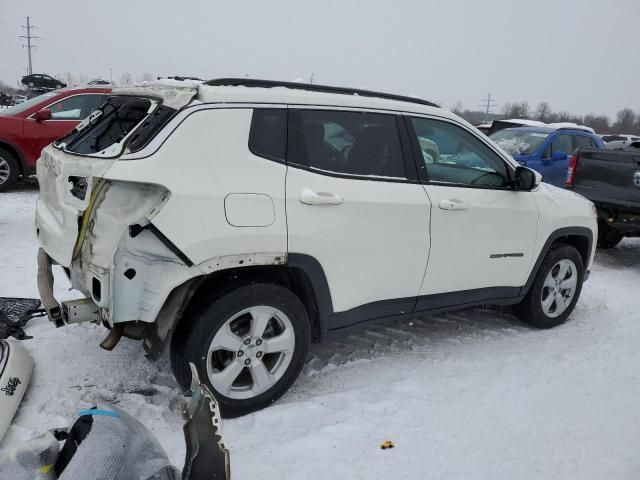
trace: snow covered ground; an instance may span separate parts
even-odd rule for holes
[[[640,240],[626,240],[616,249],[598,252],[591,278],[569,323],[546,332],[529,329],[505,312],[477,309],[368,327],[338,341],[313,347],[308,364],[291,391],[269,409],[224,423],[225,443],[230,447],[233,479],[493,479],[638,479],[640,475]],[[35,357],[36,365],[30,389],[5,442],[50,428],[71,424],[75,412],[100,400],[115,403],[138,418],[154,432],[176,465],[182,466],[184,449],[179,406],[183,398],[172,377],[167,356],[154,365],[145,360],[139,343],[125,339],[110,354],[97,347],[107,331],[95,325],[79,325],[56,329],[46,321],[33,320],[27,330],[35,339],[23,342]],[[37,243],[32,229],[36,190],[32,188],[0,194],[0,296],[37,297],[35,281]],[[381,441],[393,440],[395,449],[380,450]],[[57,285],[57,294],[68,295],[65,285]]]

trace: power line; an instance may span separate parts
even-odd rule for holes
[[[31,75],[33,73],[32,68],[32,49],[38,47],[32,44],[32,39],[41,39],[41,37],[35,36],[31,34],[31,30],[38,28],[31,25],[29,16],[27,16],[27,26],[22,26],[26,31],[26,35],[20,35],[19,38],[27,39],[27,45],[23,45],[23,47],[26,47],[28,52],[28,75]]]
[[[482,100],[482,108],[485,109],[486,116],[488,119],[490,112],[491,114],[491,110],[497,106],[495,99],[491,97],[491,93],[489,91],[487,98],[483,99]]]

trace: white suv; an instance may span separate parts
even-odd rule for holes
[[[112,349],[122,335],[142,340],[149,358],[156,359],[170,342],[173,371],[180,385],[189,386],[191,361],[216,393],[225,416],[237,416],[268,406],[291,386],[303,365],[309,344],[369,320],[487,304],[512,305],[521,319],[543,329],[563,322],[573,310],[592,262],[597,228],[593,205],[578,195],[541,183],[539,174],[514,162],[511,157],[455,114],[422,100],[366,91],[242,79],[222,79],[199,84],[153,84],[117,89],[107,103],[69,135],[45,149],[38,163],[39,196],[36,223],[40,243],[38,284],[44,305],[57,326],[90,319],[111,329],[102,347]],[[59,303],[52,295],[51,264],[60,264],[85,299]]]

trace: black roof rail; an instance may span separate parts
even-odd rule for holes
[[[439,105],[419,98],[385,93],[359,89],[292,82],[288,82],[267,80],[240,78],[222,78],[220,79],[213,79],[205,82],[205,85],[214,86],[239,86],[264,88],[283,87],[294,89],[316,92],[330,93],[368,97],[372,97],[419,104],[439,108]]]

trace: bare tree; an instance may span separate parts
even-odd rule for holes
[[[617,133],[627,133],[632,132],[634,128],[636,123],[636,116],[631,108],[625,108],[617,112],[616,118],[616,122],[614,123],[613,128]]]
[[[544,122],[548,122],[552,112],[550,106],[547,102],[544,101],[539,103],[536,109],[535,114],[535,119]]]
[[[129,85],[132,83],[132,77],[130,73],[126,72],[125,72],[121,75],[120,80],[120,84],[124,86]]]
[[[141,82],[150,81],[154,80],[154,76],[150,73],[147,72],[142,74],[139,76]]]
[[[597,132],[602,133],[607,133],[611,130],[609,118],[603,115],[587,114],[583,119],[583,124],[588,126],[592,128]]]
[[[459,101],[452,107],[451,111],[455,114],[461,117],[464,111],[463,108],[463,105],[461,101]]]

